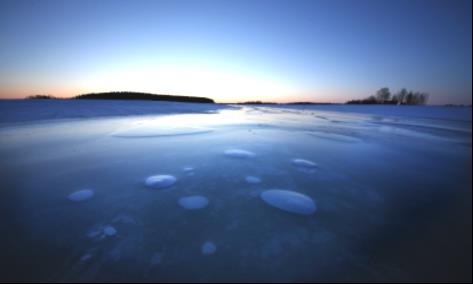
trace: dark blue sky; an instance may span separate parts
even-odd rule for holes
[[[403,87],[431,93],[431,103],[472,103],[472,74],[471,1],[436,1],[432,0],[420,1],[358,1],[354,0],[338,1],[223,1],[17,1],[0,0],[0,97],[19,97],[36,93],[47,93],[59,96],[71,96],[79,93],[95,91],[122,90],[209,96],[221,102],[254,99],[282,101],[306,100],[342,102],[349,99],[368,96],[381,87],[388,85],[394,92]]]

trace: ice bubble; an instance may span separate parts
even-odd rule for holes
[[[87,200],[93,197],[94,196],[94,192],[93,190],[85,189],[84,190],[80,190],[69,194],[68,199],[75,202],[79,202]]]
[[[169,187],[175,184],[177,180],[175,176],[169,175],[155,175],[147,178],[145,182],[146,186],[147,186],[154,189],[161,189]]]
[[[286,190],[274,189],[262,192],[260,196],[263,201],[272,206],[285,211],[298,214],[305,215],[310,215],[316,212],[316,207],[315,203],[312,198],[306,195],[297,192]]]
[[[212,242],[208,241],[202,245],[201,250],[203,255],[210,255],[215,253],[217,249],[216,245]]]
[[[296,167],[302,170],[306,170],[313,171],[318,167],[317,164],[313,162],[308,160],[302,159],[297,158],[292,160],[292,164]]]
[[[228,149],[230,150],[226,150],[224,153],[227,157],[244,159],[247,158],[251,158],[255,156],[255,153],[254,153],[250,151],[239,149]]]
[[[180,206],[186,209],[193,210],[205,208],[208,204],[209,202],[207,198],[203,196],[197,195],[193,195],[195,196],[190,196],[179,198],[178,202]]]
[[[256,184],[261,183],[261,178],[260,178],[253,176],[246,176],[245,178],[246,182],[252,184]]]
[[[103,228],[103,233],[107,236],[114,236],[117,232],[117,231],[113,226],[109,225],[108,225]]]

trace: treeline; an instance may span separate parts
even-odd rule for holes
[[[293,105],[331,105],[334,103],[318,102],[310,102],[302,101],[300,102],[294,102],[288,103],[286,104]]]
[[[427,103],[429,96],[429,94],[422,92],[407,91],[405,88],[394,94],[391,93],[389,88],[385,87],[378,90],[376,94],[364,99],[358,100],[352,100],[347,102],[347,104],[375,104],[408,105],[423,105]]]
[[[73,98],[76,99],[86,99],[121,100],[142,100],[165,101],[183,102],[200,103],[215,103],[212,99],[201,97],[184,96],[168,95],[155,94],[135,92],[105,92],[103,93],[92,93],[79,95]]]
[[[247,101],[243,102],[239,102],[235,104],[246,105],[254,105],[271,104],[278,104],[274,102],[270,102],[256,101]]]
[[[28,99],[56,99],[56,97],[49,95],[31,95],[26,98]]]
[[[334,103],[329,103],[311,102],[305,101],[295,102],[281,103],[273,102],[253,101],[248,101],[244,102],[239,102],[235,104],[246,105],[286,105],[284,104],[291,105],[330,105]]]

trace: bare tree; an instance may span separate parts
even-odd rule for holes
[[[429,94],[422,92],[418,92],[408,91],[404,88],[391,97],[390,89],[386,87],[378,90],[376,94],[364,99],[360,100],[353,100],[346,102],[349,104],[387,104],[394,105],[392,104],[413,105],[421,105],[426,104],[429,97]]]
[[[385,103],[389,101],[391,96],[391,94],[389,88],[385,87],[383,88],[382,88],[377,91],[375,96],[378,103]]]
[[[404,88],[402,89],[395,95],[397,103],[398,104],[405,104],[406,97],[408,93],[408,91]]]

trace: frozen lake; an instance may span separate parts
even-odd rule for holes
[[[388,106],[237,106],[152,102],[106,101],[0,101],[0,186],[2,263],[0,280],[8,279],[42,281],[173,281],[211,282],[224,281],[436,281],[471,280],[472,168],[472,135],[471,108]]]

